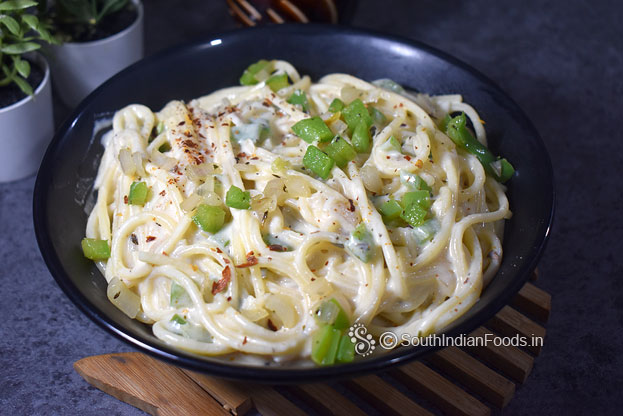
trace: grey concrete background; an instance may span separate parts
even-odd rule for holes
[[[384,1],[362,0],[351,24],[420,40],[458,57],[491,77],[521,105],[539,130],[552,157],[556,179],[558,208],[551,240],[540,264],[541,278],[538,285],[553,294],[553,308],[544,350],[526,384],[521,386],[503,414],[618,414],[623,406],[623,365],[622,358],[623,292],[621,259],[622,213],[623,202],[620,170],[623,165],[620,115],[623,108],[623,7],[619,1],[554,1],[539,0],[511,1],[394,0]],[[133,350],[89,321],[66,299],[45,267],[34,239],[31,208],[34,177],[0,186],[0,414],[23,415],[138,415],[144,413],[89,386],[71,369],[74,361],[89,355]],[[224,1],[179,0],[145,0],[146,54],[217,31],[236,27],[227,14]],[[65,110],[59,107],[60,119]]]

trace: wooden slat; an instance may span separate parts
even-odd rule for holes
[[[530,283],[526,283],[514,298],[510,304],[514,306],[522,313],[530,315],[540,321],[545,322],[548,320],[551,308],[551,296],[546,292],[542,290]]]
[[[489,364],[514,380],[523,383],[526,379],[532,369],[534,360],[529,354],[513,346],[498,346],[494,345],[494,339],[497,335],[486,329],[481,327],[470,334],[473,337],[479,337],[484,340],[489,339],[487,343],[483,342],[476,346],[467,346],[466,349],[474,354],[483,361]]]
[[[468,390],[478,394],[488,401],[496,406],[501,408],[507,405],[514,395],[515,389],[515,384],[491,369],[462,350],[455,347],[448,347],[428,356],[428,361],[441,370],[463,384]]]
[[[312,384],[304,384],[292,387],[290,391],[321,414],[357,416],[365,416],[366,413],[337,391],[328,385],[319,383]]]
[[[521,336],[528,344],[521,347],[536,355],[540,354],[543,345],[543,341],[546,334],[545,328],[539,325],[510,306],[506,306],[496,314],[485,326],[503,335],[511,337],[517,335]]]
[[[255,407],[262,416],[280,416],[284,415],[301,416],[306,416],[306,413],[304,412],[283,396],[271,387],[264,385],[253,385],[247,384],[248,391],[252,398]]]
[[[421,407],[399,391],[376,375],[370,375],[349,380],[343,383],[362,399],[366,401],[385,415],[431,415],[431,413]]]
[[[74,363],[74,369],[88,382],[99,389],[152,415],[165,416],[192,415],[229,415],[218,402],[179,369],[159,361],[140,353],[123,353],[121,354],[110,354],[88,357]]]
[[[253,403],[251,398],[244,388],[241,388],[241,383],[216,378],[208,376],[188,370],[184,369],[181,370],[203,389],[209,393],[213,397],[227,410],[236,415],[244,415],[253,409]]]
[[[446,413],[467,416],[481,416],[490,414],[490,408],[485,405],[478,400],[425,365],[420,362],[414,362],[401,367],[391,373],[395,378],[412,390],[428,399]]]

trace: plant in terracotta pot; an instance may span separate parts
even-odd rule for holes
[[[46,24],[39,19],[35,13],[36,0],[0,0],[0,145],[3,149],[0,153],[0,181],[5,182],[28,176],[37,170],[41,159],[54,130],[49,69],[46,60],[35,51],[41,48],[41,44],[54,42]]]
[[[55,91],[66,104],[73,107],[94,89],[117,72],[143,57],[143,10],[141,0],[55,0],[50,12],[55,31],[65,43],[52,48],[51,64]]]

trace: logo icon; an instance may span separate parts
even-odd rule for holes
[[[374,340],[372,335],[367,333],[367,328],[361,323],[357,323],[352,326],[349,329],[348,335],[350,339],[355,345],[355,353],[364,357],[372,354],[376,347],[376,341]]]

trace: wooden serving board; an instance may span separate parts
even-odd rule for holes
[[[242,415],[250,413],[265,415],[303,415],[311,413],[355,416],[368,414],[417,415],[445,414],[458,415],[489,415],[493,407],[502,408],[512,399],[517,384],[525,382],[533,366],[535,356],[541,352],[541,346],[531,347],[495,346],[491,343],[485,346],[469,347],[448,347],[426,356],[423,360],[410,363],[384,373],[335,382],[272,387],[268,385],[227,381],[170,365],[138,352],[92,356],[77,361],[73,367],[86,381],[103,391],[152,415],[166,416],[199,415]],[[543,337],[551,305],[551,296],[531,283],[526,283],[510,304],[505,307],[488,322],[471,334],[475,336],[512,337],[517,335]]]

